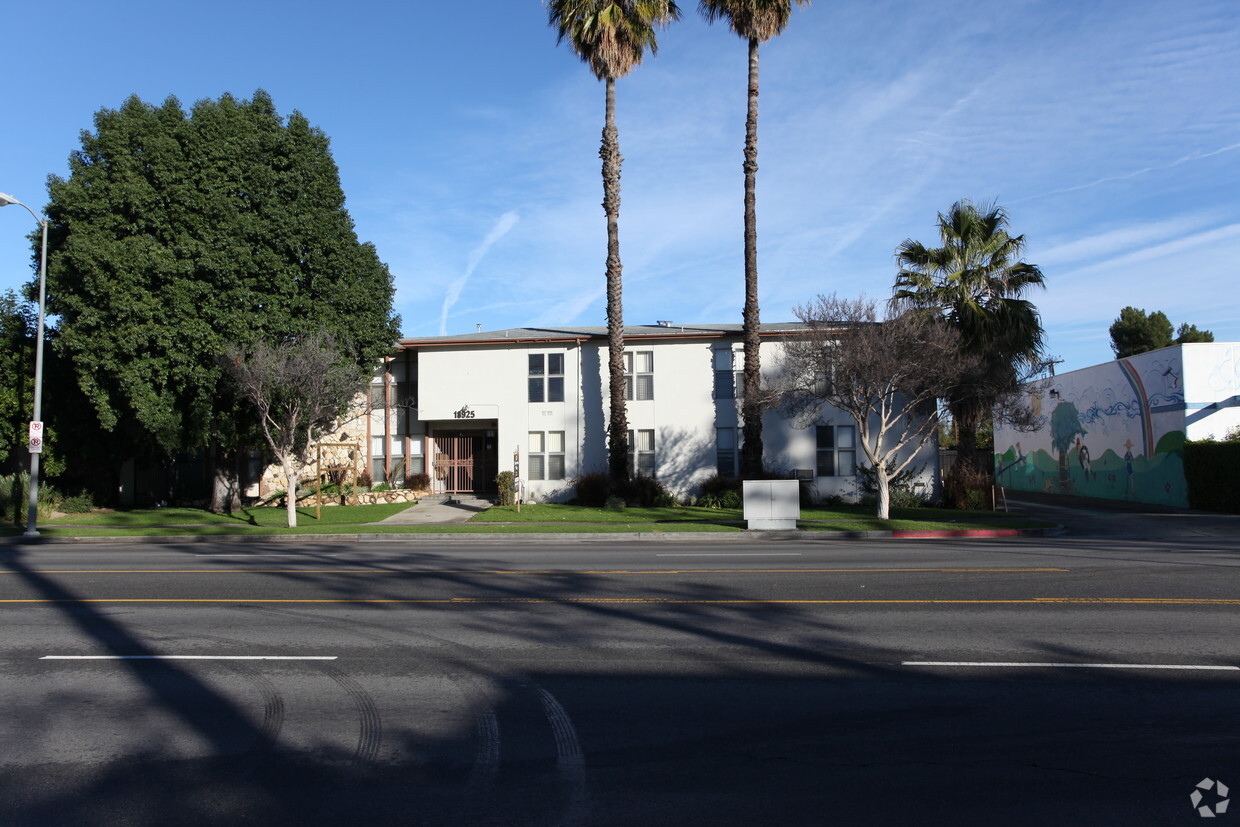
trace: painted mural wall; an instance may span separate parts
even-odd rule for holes
[[[1184,369],[1181,349],[1178,345],[1068,373],[1031,385],[1028,400],[1043,426],[1036,432],[1020,432],[1003,426],[995,430],[997,484],[1012,489],[1180,506],[1188,506],[1182,456],[1185,437],[1185,412]]]

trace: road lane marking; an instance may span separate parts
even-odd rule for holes
[[[764,557],[804,556],[802,553],[659,553],[654,556],[661,557],[755,557],[753,556]]]
[[[909,567],[905,568],[770,569],[691,569],[649,570],[634,569],[614,570],[438,570],[416,569],[308,569],[302,568],[280,569],[144,569],[132,570],[120,569],[98,570],[32,570],[36,574],[47,575],[172,574],[362,574],[385,575],[575,575],[656,575],[679,574],[740,574],[744,573],[767,574],[856,573],[868,574],[891,573],[1070,573],[1071,569],[1042,567],[952,568]],[[21,572],[7,571],[0,574],[25,574]]]
[[[0,599],[0,604],[102,604],[106,603],[199,604],[409,604],[414,605],[519,604],[626,604],[669,605],[993,605],[1043,606],[1058,605],[1172,605],[1223,606],[1240,605],[1240,598],[1088,598],[1054,597],[1010,599],[691,599],[634,597],[628,598],[473,598],[463,597],[441,598],[237,598],[152,598]]]
[[[252,656],[204,655],[48,655],[38,658],[42,660],[62,660],[73,661],[96,660],[211,660],[234,661],[335,661],[338,656],[272,656],[268,655]]]
[[[1101,663],[1049,663],[1027,662],[938,662],[906,661],[901,664],[907,666],[1000,668],[1078,668],[1101,669],[1144,669],[1177,670],[1234,671],[1240,671],[1239,666],[1208,665],[1129,664]]]

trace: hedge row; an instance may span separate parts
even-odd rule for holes
[[[1240,513],[1240,441],[1221,442],[1185,442],[1183,454],[1189,504],[1194,509],[1231,513]]]

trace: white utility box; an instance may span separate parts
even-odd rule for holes
[[[743,482],[744,516],[749,530],[794,530],[800,515],[800,483],[796,480],[758,480]]]

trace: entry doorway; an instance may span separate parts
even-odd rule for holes
[[[434,465],[437,479],[442,481],[445,493],[485,495],[495,493],[498,489],[495,479],[498,472],[497,438],[494,431],[448,431],[434,433],[435,456]]]

